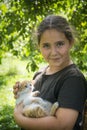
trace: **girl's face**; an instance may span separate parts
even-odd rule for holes
[[[65,37],[64,33],[59,32],[55,29],[49,29],[51,30],[47,30],[42,34],[39,47],[40,47],[40,52],[41,50],[42,55],[47,62],[48,62],[50,67],[57,67],[61,69],[62,68],[68,65],[70,61],[69,53],[71,46],[72,48],[72,43],[70,43],[68,39]]]

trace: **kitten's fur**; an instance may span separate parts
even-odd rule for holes
[[[58,108],[58,104],[56,101],[53,105],[51,102],[41,99],[43,98],[37,97],[37,96],[39,92],[40,91],[34,91],[33,93],[33,88],[34,88],[31,82],[29,81],[24,81],[20,83],[18,95],[18,99],[16,100],[16,104],[19,104],[22,100],[23,102],[24,107],[23,110],[23,114],[28,117],[34,117],[32,118],[38,117],[36,118],[41,117],[42,117],[50,115],[52,116],[55,115],[56,109]]]

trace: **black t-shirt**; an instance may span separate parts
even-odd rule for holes
[[[87,93],[86,95],[87,90],[86,87],[86,81],[83,75],[76,66],[77,65],[73,64],[69,66],[60,71],[55,73],[51,75],[47,75],[45,74],[45,70],[41,72],[36,76],[34,78],[36,79],[35,86],[35,90],[39,90],[40,92],[40,97],[53,103],[57,101],[58,101],[59,105],[59,107],[75,109],[75,110],[79,111],[79,115],[76,123],[73,130],[80,130],[80,128],[82,120],[82,114],[86,97]]]

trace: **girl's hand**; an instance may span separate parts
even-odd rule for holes
[[[14,108],[14,113],[22,114],[23,112],[23,102],[19,103],[21,104],[16,105],[15,110]]]
[[[17,95],[20,84],[19,80],[18,83],[17,81],[13,87],[13,92],[15,100],[17,97],[18,99],[18,95]]]
[[[20,104],[16,105],[15,109],[14,110],[14,117],[15,121],[22,119],[20,118],[23,117],[23,103],[21,102]]]

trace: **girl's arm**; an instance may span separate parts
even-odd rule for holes
[[[17,124],[21,127],[27,130],[72,130],[74,126],[78,116],[78,111],[71,109],[62,108],[58,108],[57,112],[56,112],[55,116],[49,116],[42,118],[31,118],[25,117],[22,113],[22,109],[23,107],[21,103],[20,105],[16,106],[15,110],[14,111],[14,117]]]

